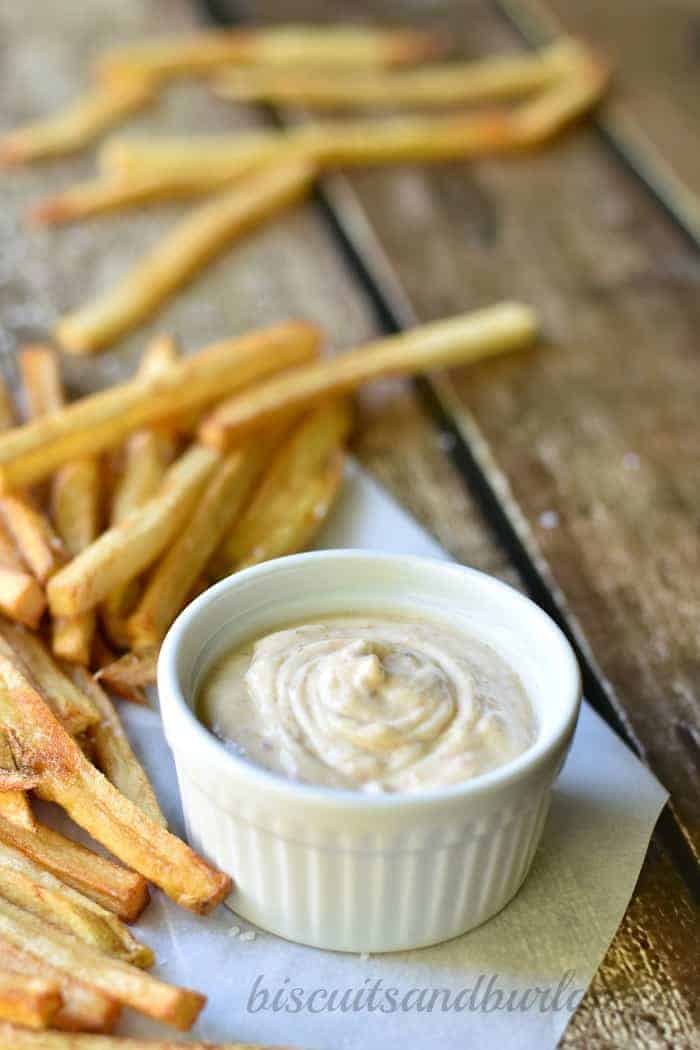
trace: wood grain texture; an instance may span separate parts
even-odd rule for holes
[[[700,149],[692,147],[700,118],[700,10],[694,0],[674,0],[668,4],[653,0],[616,0],[589,0],[584,4],[571,0],[496,0],[500,7],[520,26],[532,44],[564,31],[580,35],[607,52],[615,67],[616,90],[601,109],[598,124],[617,142],[624,156],[639,170],[700,243]]]

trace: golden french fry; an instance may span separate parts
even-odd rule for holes
[[[0,379],[0,431],[4,431],[9,429],[16,425],[16,415],[13,400],[9,390],[4,380]]]
[[[165,138],[157,140],[120,139],[110,143],[103,159],[103,164],[132,178],[152,178],[159,174],[166,180],[177,172],[179,178],[196,179],[232,176],[254,164],[293,163],[305,159],[323,171],[341,167],[408,162],[425,162],[464,158],[517,150],[520,146],[510,111],[498,108],[466,115],[393,117],[381,119],[314,122],[266,132],[183,138]]]
[[[153,965],[154,957],[150,948],[138,942],[124,924],[111,913],[87,897],[62,882],[13,847],[0,843],[0,895],[18,906],[54,925],[71,933],[80,940],[116,957],[142,967]]]
[[[5,814],[0,814],[0,842],[15,848],[66,884],[127,922],[135,922],[148,901],[148,892],[145,879],[137,873],[126,869],[100,856],[38,822],[29,829],[6,818]]]
[[[35,829],[35,822],[30,805],[24,790],[16,790],[10,791],[2,790],[0,794],[0,817],[31,831]],[[0,763],[4,769],[10,770],[17,765],[6,731],[0,732]]]
[[[218,406],[199,428],[200,439],[218,449],[224,450],[236,443],[247,433],[283,413],[299,409],[315,401],[350,391],[365,382],[383,376],[461,365],[497,354],[527,347],[535,339],[536,323],[532,310],[518,303],[502,303],[485,309],[416,328],[369,344],[331,359],[308,364],[258,384]]]
[[[54,928],[0,896],[0,934],[17,947],[36,957],[70,977],[76,979],[102,993],[149,1016],[182,1030],[190,1029],[206,999],[198,993],[166,983],[123,961],[106,955],[93,947],[83,943],[61,930]]]
[[[184,843],[148,817],[132,802],[121,794],[85,757],[75,742],[65,731],[17,663],[0,654],[0,719],[14,733],[30,759],[34,757],[42,775],[36,791],[42,798],[60,804],[76,822],[121,860],[163,889],[177,903],[199,913],[211,911],[231,890],[231,880],[195,853]]]
[[[118,525],[133,510],[155,494],[174,455],[176,446],[173,436],[166,428],[137,431],[125,443],[122,469],[112,492],[110,525]],[[109,639],[118,646],[126,648],[129,643],[126,625],[128,616],[137,603],[140,592],[140,583],[136,578],[108,593],[101,610],[102,622]],[[179,352],[174,340],[169,335],[157,336],[146,348],[139,365],[139,375],[147,378],[170,368],[179,358]]]
[[[124,186],[158,182],[165,189],[175,181],[180,187],[190,185],[195,190],[206,192],[219,188],[230,180],[240,177],[272,161],[279,160],[284,151],[285,139],[279,130],[265,129],[239,132],[233,135],[194,136],[197,154],[188,149],[186,137],[160,137],[156,140],[140,136],[111,136],[98,151],[98,164],[103,175],[110,181]],[[286,152],[291,156],[297,151],[287,148]]]
[[[4,729],[0,729],[0,796],[15,795],[24,798],[23,792],[33,789],[38,782],[37,777],[37,771],[31,763],[24,763],[24,755],[16,755],[11,744],[12,736]],[[34,822],[30,819],[28,826],[32,826]],[[15,747],[19,751],[19,746],[15,742]]]
[[[0,934],[0,965],[9,972],[30,977],[38,976],[56,983],[61,993],[62,1005],[52,1020],[52,1027],[68,1032],[84,1032],[107,1033],[113,1031],[122,1007],[115,1001],[69,977],[39,958],[18,947]],[[11,1026],[0,1027],[0,1032],[11,1029],[13,1034],[20,1031]],[[5,1045],[0,1038],[0,1049]],[[22,1029],[22,1037],[26,1034]]]
[[[18,361],[29,417],[36,418],[57,411],[64,403],[65,398],[57,355],[51,347],[41,344],[24,345],[19,351]]]
[[[39,636],[16,624],[0,620],[0,651],[7,655],[11,654],[21,662],[22,666],[55,715],[70,734],[75,735],[98,723],[100,716],[90,699],[64,674]]]
[[[0,435],[0,490],[27,484],[44,478],[66,462],[116,446],[134,430],[169,420],[181,413],[207,405],[263,376],[298,364],[314,356],[320,339],[317,328],[303,322],[286,322],[238,338],[222,341],[180,361],[167,371],[147,378],[138,377],[72,403],[50,416],[36,420]]]
[[[92,352],[109,345],[153,314],[168,297],[232,242],[304,196],[310,190],[315,173],[312,165],[299,161],[262,170],[191,212],[139,263],[131,269],[117,285],[87,306],[61,319],[56,328],[56,337],[65,350],[78,353]]]
[[[569,74],[554,84],[546,91],[516,109],[512,119],[515,135],[521,148],[531,148],[547,141],[596,105],[603,95],[609,83],[611,71],[608,65],[597,56],[580,48],[578,53],[571,58]]]
[[[100,475],[97,460],[89,457],[64,465],[53,477],[51,489],[51,510],[57,533],[70,556],[74,557],[95,538],[99,530]],[[59,411],[63,407],[65,399],[58,358],[50,348],[33,346],[20,351],[20,367],[31,415],[36,418]],[[77,617],[55,619],[52,624],[52,647],[55,654],[65,659],[85,665],[89,662],[92,640],[95,628],[94,613],[88,612]]]
[[[73,185],[40,201],[30,209],[29,220],[34,225],[61,225],[114,212],[156,203],[187,199],[208,194],[222,188],[255,165],[251,164],[235,175],[226,173],[222,176],[215,171],[209,176],[203,173],[189,179],[176,172],[169,177],[157,173],[134,178],[109,175]]]
[[[351,412],[346,401],[325,403],[308,414],[292,431],[276,454],[246,510],[235,523],[227,538],[213,559],[211,570],[216,577],[221,577],[248,565],[300,549],[307,544],[326,516],[342,477],[342,447],[351,426]]]
[[[51,611],[55,615],[73,616],[96,606],[116,587],[128,582],[155,561],[186,520],[208,480],[219,462],[219,454],[196,444],[186,451],[168,470],[156,495],[131,513],[119,524],[106,531],[52,579],[47,595]]]
[[[44,584],[66,560],[66,550],[46,517],[33,503],[28,496],[18,493],[0,495],[0,520],[10,534],[23,559],[39,582]]]
[[[12,1022],[25,1028],[36,1029],[43,1029],[49,1026],[63,1003],[59,983],[39,976],[30,977],[17,974],[3,969],[0,973],[0,1020],[4,1022]]]
[[[95,674],[95,679],[105,685],[114,693],[124,699],[141,704],[147,704],[147,700],[143,692],[144,687],[156,684],[157,653],[151,652],[132,653],[128,652],[119,658],[103,665]]]
[[[154,791],[145,771],[135,756],[118,715],[112,702],[92,676],[82,666],[65,669],[78,687],[90,698],[100,715],[100,722],[91,729],[90,734],[94,747],[95,764],[119,790],[153,820],[167,828],[167,823],[160,808]]]
[[[135,43],[113,48],[101,56],[96,67],[99,77],[109,82],[121,83],[136,78],[161,79],[184,75],[205,74],[232,64],[249,63],[287,67],[325,66],[335,71],[338,67],[367,68],[413,63],[438,55],[444,51],[444,40],[433,32],[396,29],[343,26],[292,26],[253,29],[217,30]]]
[[[11,131],[0,140],[0,165],[16,165],[39,159],[57,156],[82,148],[85,144],[130,113],[142,108],[154,98],[153,88],[142,79],[100,86],[92,88],[89,95],[84,96],[62,111],[44,121]]]
[[[34,629],[38,626],[46,606],[46,597],[43,589],[35,577],[28,572],[8,532],[0,524],[0,612],[8,617]]]
[[[87,1035],[83,1034],[67,1036],[63,1033],[51,1031],[29,1031],[18,1028],[11,1024],[0,1024],[0,1050],[267,1050],[263,1047],[251,1044],[229,1043],[189,1042],[185,1044],[177,1042],[136,1038],[127,1038]],[[283,1046],[269,1047],[268,1050],[285,1050]]]
[[[574,41],[563,40],[534,53],[490,56],[474,61],[460,61],[405,70],[348,70],[339,75],[337,71],[311,67],[292,69],[257,65],[235,68],[221,73],[213,83],[218,95],[236,100],[309,105],[318,109],[382,107],[403,107],[418,108],[484,102],[535,92],[547,87],[568,71],[572,52],[580,47]]]
[[[140,601],[128,622],[127,629],[132,647],[138,652],[157,649],[171,624],[183,606],[211,556],[236,518],[262,472],[273,448],[269,441],[248,444],[232,452],[219,464],[190,519],[153,571]]]

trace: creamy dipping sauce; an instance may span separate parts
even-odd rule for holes
[[[529,747],[537,734],[534,714],[520,679],[495,650],[474,636],[433,620],[359,616],[331,617],[283,629],[221,656],[206,675],[198,694],[198,712],[205,725],[238,754],[285,777],[307,783],[372,792],[414,792],[465,781],[511,761]]]

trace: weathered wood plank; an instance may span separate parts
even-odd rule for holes
[[[698,48],[699,11],[693,0],[682,0],[666,5],[656,0],[611,3],[597,0],[583,4],[565,0],[496,0],[533,43],[562,30],[581,35],[606,51],[615,63],[617,90],[600,112],[599,124],[700,243],[700,145],[696,131],[700,117],[700,52]]]

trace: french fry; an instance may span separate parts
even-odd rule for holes
[[[13,427],[16,423],[16,418],[13,400],[7,385],[4,380],[0,377],[0,431],[4,431]]]
[[[127,922],[135,922],[148,901],[148,891],[144,877],[96,854],[92,851],[38,822],[30,829],[8,820],[3,813],[0,817],[0,842],[15,848],[66,884]]]
[[[54,615],[71,616],[95,607],[116,587],[126,583],[138,575],[159,556],[187,518],[219,461],[219,454],[196,444],[188,449],[168,470],[156,495],[134,511],[121,522],[104,533],[54,577],[47,592],[50,609]]]
[[[48,580],[66,560],[66,549],[44,514],[35,507],[29,497],[19,493],[0,495],[0,520],[11,537],[25,562],[40,583],[45,584]]]
[[[445,116],[412,116],[377,119],[314,122],[252,135],[246,133],[216,136],[193,136],[189,138],[164,138],[159,140],[119,139],[110,144],[103,161],[105,165],[129,174],[133,178],[152,178],[159,174],[167,181],[168,174],[191,180],[232,176],[254,164],[297,163],[304,159],[324,172],[341,167],[450,160],[513,151],[521,148],[513,125],[511,111],[494,108],[483,112]]]
[[[88,142],[125,116],[147,105],[154,97],[153,89],[143,79],[128,81],[91,88],[90,93],[79,99],[64,110],[45,120],[10,132],[0,140],[0,165],[13,166],[39,159],[50,158],[80,149]]]
[[[18,825],[29,831],[33,831],[35,827],[34,817],[28,800],[24,790],[1,790],[0,795],[0,817]],[[16,761],[7,734],[4,730],[0,735],[0,763],[4,769],[16,768]]]
[[[8,794],[21,793],[34,788],[38,782],[36,769],[31,765],[27,765],[17,760],[10,742],[12,736],[5,730],[0,727],[0,794]]]
[[[231,879],[196,854],[185,844],[149,818],[132,802],[121,794],[85,757],[75,742],[66,732],[17,664],[0,654],[0,720],[12,730],[30,758],[33,754],[41,768],[42,777],[36,791],[42,798],[60,804],[73,820],[121,860],[163,889],[176,902],[196,912],[206,913],[221,902],[231,889]]]
[[[155,494],[175,453],[175,441],[167,429],[145,429],[132,434],[125,445],[122,471],[113,490],[110,514],[110,525],[118,525],[134,510]],[[129,643],[126,624],[128,616],[135,606],[140,593],[140,584],[136,578],[108,593],[102,606],[102,623],[109,638],[114,644],[126,648]],[[174,365],[179,357],[176,345],[169,336],[161,336],[152,341],[146,348],[139,367],[139,374],[144,377],[158,374]]]
[[[75,735],[98,723],[100,716],[89,697],[82,693],[62,671],[47,648],[38,636],[19,625],[0,620],[0,651],[19,660],[28,675],[60,722],[71,735]]]
[[[0,935],[0,966],[12,973],[29,977],[40,977],[58,984],[63,1004],[52,1019],[52,1027],[68,1032],[74,1031],[107,1033],[112,1031],[119,1017],[120,1007],[115,1001],[70,978],[42,960],[18,947]],[[7,1045],[19,1046],[19,1039],[30,1033],[10,1025],[0,1026],[0,1049],[4,1050]]]
[[[314,168],[305,162],[299,161],[262,170],[191,212],[139,263],[128,272],[116,286],[82,309],[61,319],[56,328],[56,337],[65,350],[77,353],[88,353],[106,347],[153,314],[167,298],[231,243],[303,197],[312,186]]]
[[[295,426],[278,451],[246,510],[235,523],[227,538],[213,559],[212,570],[217,579],[247,565],[299,549],[305,545],[324,519],[339,485],[342,474],[342,446],[351,426],[351,413],[347,402],[337,401],[320,405]]]
[[[69,555],[73,558],[95,538],[99,530],[100,479],[96,458],[88,457],[64,465],[53,477],[51,491],[51,511],[57,532]],[[35,418],[59,411],[65,400],[57,356],[50,348],[30,347],[20,351],[20,366],[31,415]],[[95,626],[95,613],[87,612],[73,618],[56,618],[52,624],[52,648],[56,655],[76,663],[88,665]]]
[[[6,970],[0,970],[0,1020],[12,1022],[25,1028],[43,1029],[49,1026],[62,1004],[62,999],[59,983],[38,976],[31,977],[15,974]]]
[[[157,667],[157,653],[153,650],[146,650],[138,653],[132,652],[126,653],[118,659],[100,668],[95,675],[96,680],[102,682],[118,695],[126,699],[132,700],[131,692],[155,684]]]
[[[148,707],[148,699],[144,692],[144,687],[155,683],[157,658],[155,654],[137,654],[128,652],[118,657],[112,652],[101,653],[94,664],[95,668],[94,675],[95,680],[106,686],[110,691],[125,700]]]
[[[154,791],[145,771],[135,756],[121,722],[112,702],[92,676],[82,666],[65,669],[78,687],[90,698],[100,715],[100,722],[90,730],[90,735],[94,745],[95,764],[119,790],[153,820],[167,828],[167,823],[160,808]]]
[[[189,1030],[204,1004],[205,998],[196,992],[170,985],[127,963],[104,954],[98,950],[49,925],[10,902],[0,898],[0,935],[27,953],[44,961],[68,976],[84,983],[120,1003],[181,1030]]]
[[[72,934],[80,940],[116,957],[142,967],[152,966],[154,960],[153,952],[147,946],[138,942],[124,924],[110,912],[67,885],[14,848],[0,842],[0,895],[36,916]]]
[[[221,176],[215,171],[211,176],[201,173],[190,179],[174,172],[169,178],[158,173],[137,178],[114,177],[109,174],[83,183],[79,183],[41,200],[29,210],[29,221],[34,225],[62,225],[118,211],[141,207],[145,205],[202,196],[223,188],[241,174],[250,170],[255,164],[245,165],[241,172],[234,175],[227,173]]]
[[[338,71],[311,67],[292,69],[256,65],[231,69],[220,74],[213,84],[218,95],[235,100],[307,105],[320,109],[383,107],[401,107],[418,108],[469,104],[506,98],[532,93],[547,87],[569,70],[572,50],[578,47],[573,41],[564,40],[531,54],[516,54],[394,71],[372,70],[349,70],[338,76]]]
[[[535,339],[536,323],[532,310],[518,303],[502,303],[486,309],[444,320],[377,341],[329,360],[312,363],[252,386],[246,391],[221,404],[203,423],[199,431],[201,440],[219,450],[224,450],[241,440],[244,435],[281,414],[300,409],[314,401],[351,391],[361,384],[375,378],[409,372],[425,372],[436,368],[462,365],[497,354],[527,347]]]
[[[140,602],[129,619],[127,628],[132,647],[137,653],[157,649],[171,624],[185,603],[189,594],[210,558],[236,518],[262,472],[272,450],[269,442],[252,443],[230,453],[218,466],[188,523],[153,571]]]
[[[0,1050],[266,1050],[265,1047],[236,1043],[215,1043],[189,1042],[185,1044],[177,1042],[136,1038],[123,1038],[87,1035],[83,1034],[67,1036],[61,1033],[50,1031],[37,1032],[20,1029],[9,1023],[0,1025]],[[269,1047],[268,1050],[285,1050],[285,1047]],[[293,1050],[287,1046],[286,1050]]]
[[[159,137],[156,141],[142,136],[111,136],[98,151],[98,163],[101,173],[111,182],[125,186],[149,182],[159,182],[165,194],[168,186],[175,182],[181,187],[189,185],[201,192],[209,192],[232,179],[248,174],[254,169],[279,159],[284,151],[284,137],[278,129],[263,129],[222,136],[195,136],[197,150],[204,149],[204,154],[195,156],[187,147],[187,138]],[[293,156],[296,150],[286,149]]]
[[[211,31],[169,38],[157,39],[116,47],[103,54],[96,65],[97,76],[109,83],[159,79],[185,75],[201,75],[232,64],[249,63],[287,67],[325,66],[334,70],[340,67],[370,68],[417,62],[440,54],[444,49],[444,41],[434,33],[401,29],[369,28],[342,26],[292,26],[266,28]]]
[[[74,402],[50,416],[35,420],[0,435],[0,491],[32,483],[46,477],[66,462],[116,446],[135,430],[170,420],[180,413],[200,408],[264,376],[298,364],[315,356],[320,336],[315,327],[303,322],[287,322],[212,345],[179,362],[166,372],[146,378],[139,377]]]
[[[46,597],[43,589],[35,577],[28,572],[8,532],[0,524],[0,613],[36,630],[46,607]]]
[[[546,91],[516,109],[513,115],[513,125],[516,137],[521,147],[533,148],[547,141],[596,105],[603,95],[609,83],[611,71],[607,63],[593,54],[582,49],[572,58],[570,74],[553,85]]]

